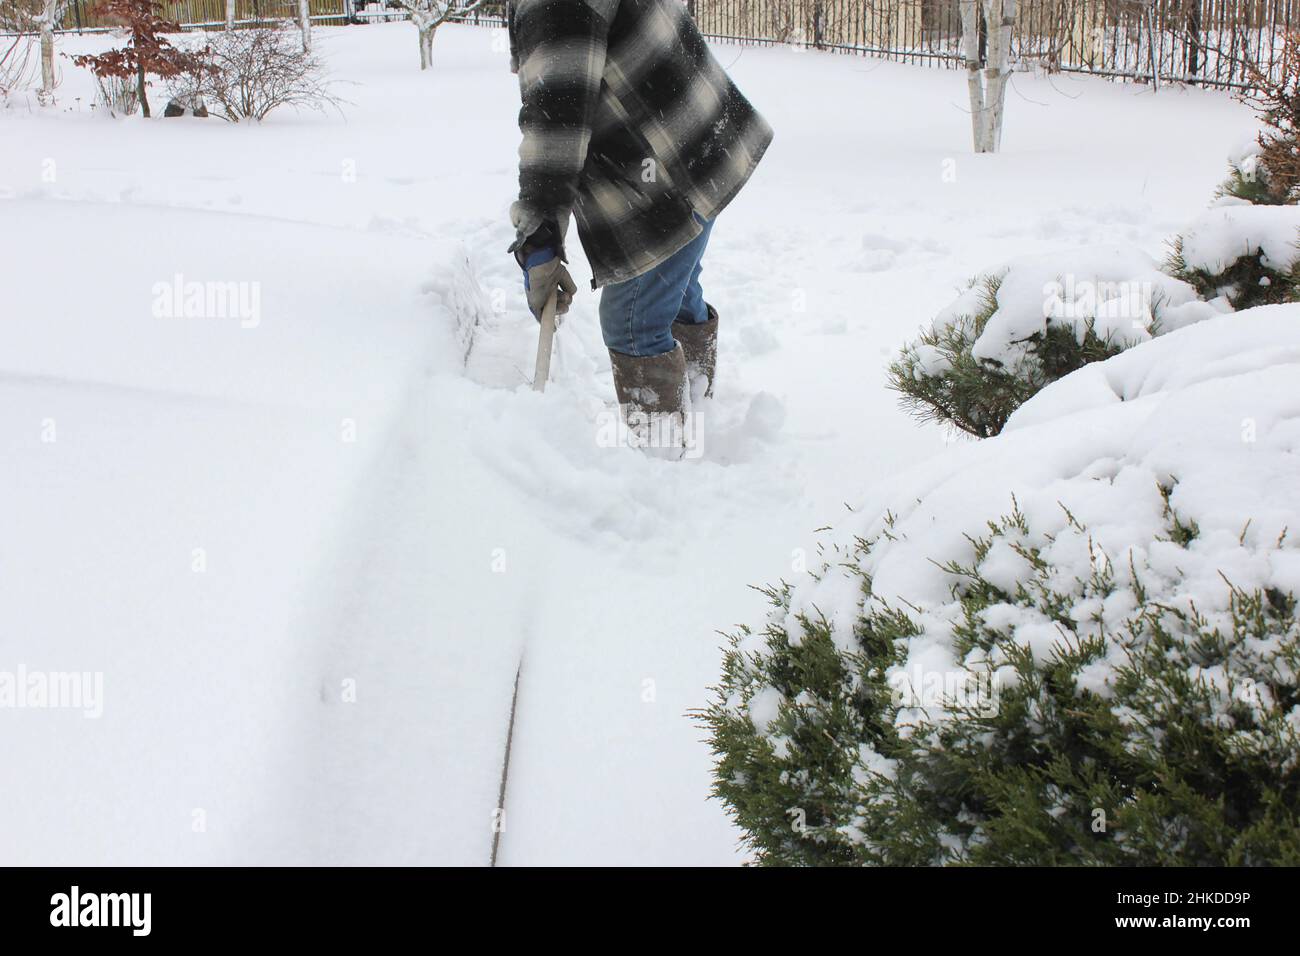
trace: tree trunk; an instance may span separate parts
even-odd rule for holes
[[[1016,0],[986,0],[986,18],[989,24],[990,34],[986,90],[986,145],[989,152],[999,152],[1001,138],[1006,86],[1009,80],[1009,65],[1011,38],[1015,25],[1017,11]]]
[[[42,84],[37,96],[38,103],[45,106],[54,104],[54,94],[57,81],[54,58],[54,33],[65,5],[58,0],[42,0],[39,39]]]
[[[52,24],[48,20],[42,24],[40,34],[40,51],[42,82],[37,101],[45,105],[53,104],[55,82],[54,59],[54,37]]]
[[[962,50],[967,72],[974,149],[976,153],[995,152],[1000,149],[1006,87],[1009,80],[1009,64],[1011,40],[1017,17],[1017,0],[983,0],[983,33],[980,28],[981,0],[960,0],[962,27]]]
[[[304,52],[310,52],[312,47],[311,34],[310,0],[299,0],[299,17],[302,35],[302,44]]]
[[[225,5],[225,29],[230,30],[234,29],[234,24],[236,8],[236,0],[226,0]]]
[[[433,36],[436,28],[432,27],[420,27],[418,32],[420,51],[420,66],[421,70],[425,70],[431,67],[432,49]]]
[[[959,5],[962,24],[962,50],[967,73],[974,151],[980,153],[987,151],[985,143],[985,104],[984,89],[980,72],[981,68],[978,0],[960,0]]]
[[[137,73],[137,90],[138,96],[142,109],[144,118],[150,118],[151,115],[146,93],[146,87],[145,72],[143,66],[139,66]]]

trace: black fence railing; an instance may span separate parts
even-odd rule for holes
[[[1020,0],[1011,54],[1016,68],[1085,73],[1139,81],[1180,82],[1224,88],[1242,86],[1252,68],[1271,74],[1279,68],[1285,33],[1300,29],[1300,0]],[[959,0],[684,0],[705,36],[726,41],[868,55],[904,62],[954,68],[961,66]],[[309,0],[313,21],[352,22],[405,17],[401,9],[387,0]],[[166,14],[187,27],[219,26],[226,18],[226,0],[167,0]],[[297,18],[297,0],[236,0],[235,17],[238,23]],[[91,0],[73,0],[61,25],[66,30],[104,28]],[[495,3],[464,17],[462,22],[498,27],[503,24],[503,3]]]
[[[1242,86],[1252,67],[1271,74],[1279,68],[1285,33],[1300,28],[1300,0],[1020,0],[1011,58],[1019,68],[1088,73],[1142,81],[1183,82],[1218,87]],[[731,40],[866,54],[900,61],[952,67],[961,66],[961,20],[957,0],[687,0],[687,6],[706,35]]]

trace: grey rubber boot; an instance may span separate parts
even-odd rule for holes
[[[672,335],[681,344],[685,357],[688,380],[691,384],[692,397],[696,400],[712,397],[717,355],[718,314],[714,307],[706,303],[708,314],[708,321],[699,324],[680,322],[673,322]]]
[[[673,351],[656,356],[638,357],[610,351],[615,391],[635,444],[656,456],[679,459],[686,449],[684,432],[687,412],[687,389],[686,364],[682,347],[678,345]]]

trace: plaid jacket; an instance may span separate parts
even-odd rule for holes
[[[571,211],[593,272],[592,287],[628,280],[652,269],[698,235],[702,228],[691,212],[710,219],[719,213],[745,184],[772,138],[772,131],[715,60],[680,0],[507,0],[507,17],[512,63],[521,87],[519,197],[511,212],[520,243],[549,219],[564,236]]]

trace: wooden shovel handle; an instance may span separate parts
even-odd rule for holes
[[[549,375],[553,339],[556,327],[555,319],[557,306],[558,286],[551,293],[544,307],[540,322],[539,336],[533,387],[535,391],[544,392]]]

